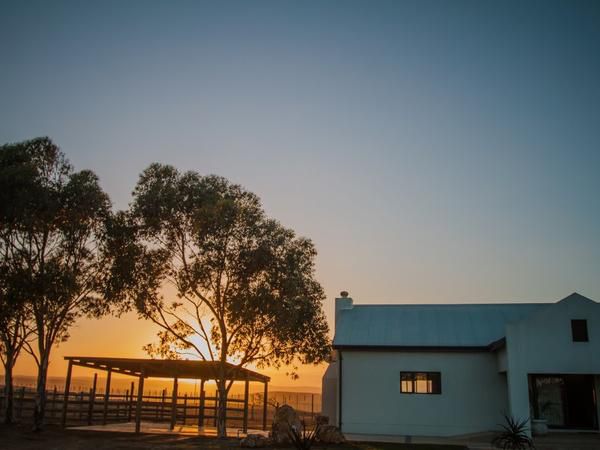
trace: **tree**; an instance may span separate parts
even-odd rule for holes
[[[19,276],[12,281],[19,285],[20,296],[25,298],[35,340],[34,344],[25,343],[26,348],[33,356],[38,367],[34,416],[34,429],[41,429],[45,413],[47,372],[52,348],[69,337],[69,328],[76,319],[84,315],[99,316],[109,311],[110,302],[105,299],[107,273],[111,262],[106,246],[106,225],[111,219],[109,198],[99,186],[97,175],[90,171],[75,172],[57,146],[49,138],[39,138],[2,147],[3,161],[8,161],[3,167],[1,184],[15,189],[5,194],[10,198],[10,206],[14,211],[15,234],[11,243],[13,253],[19,257],[12,262],[19,267]]]
[[[329,354],[328,327],[322,308],[323,290],[314,277],[315,248],[310,240],[296,237],[293,231],[266,217],[257,196],[218,176],[201,176],[194,172],[180,173],[171,166],[153,164],[143,172],[134,192],[134,199],[128,215],[129,235],[121,249],[126,268],[121,272],[131,274],[127,291],[139,314],[160,327],[159,342],[145,347],[150,354],[179,359],[184,355],[221,363],[215,376],[219,400],[217,427],[219,436],[225,436],[226,400],[232,381],[228,381],[228,361],[236,366],[279,367],[293,362],[316,363],[323,361]]]
[[[0,356],[4,369],[4,393],[5,397],[4,406],[4,422],[8,424],[13,423],[13,402],[14,398],[13,381],[13,369],[24,345],[31,334],[30,324],[24,293],[27,281],[23,271],[24,261],[17,242],[21,229],[21,210],[19,206],[23,199],[23,194],[29,188],[33,173],[20,155],[6,147],[0,147]]]
[[[0,356],[4,369],[4,422],[10,425],[13,421],[13,403],[14,398],[13,379],[13,370],[21,351],[31,334],[31,330],[25,303],[15,288],[16,283],[12,282],[17,278],[6,263],[7,244],[3,238],[0,246],[2,253],[2,262],[0,262]]]

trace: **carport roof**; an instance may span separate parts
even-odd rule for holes
[[[213,361],[181,360],[149,359],[75,356],[66,356],[65,360],[69,361],[74,365],[102,370],[109,370],[113,372],[140,377],[143,373],[144,377],[199,379],[215,379],[218,373],[219,362]],[[227,362],[229,380],[267,382],[271,379],[267,376],[244,368],[239,368]]]

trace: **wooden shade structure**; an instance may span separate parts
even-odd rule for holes
[[[139,434],[141,426],[141,413],[144,379],[149,378],[168,378],[173,379],[173,393],[171,423],[171,429],[174,428],[176,417],[178,379],[190,379],[201,380],[201,395],[204,396],[203,389],[205,381],[214,380],[218,377],[220,362],[210,361],[178,360],[96,357],[74,356],[68,356],[64,358],[69,362],[66,379],[62,421],[64,427],[66,423],[72,367],[77,366],[106,371],[107,375],[104,404],[107,405],[110,392],[111,373],[118,373],[139,378],[135,419],[136,423],[135,430]],[[243,424],[244,433],[247,429],[249,385],[250,382],[259,382],[264,384],[263,412],[263,429],[266,429],[267,398],[269,377],[256,372],[227,363],[227,381],[244,381],[245,387]]]

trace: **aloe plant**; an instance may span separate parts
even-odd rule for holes
[[[500,425],[502,430],[492,441],[493,445],[504,450],[520,450],[535,449],[533,441],[529,436],[527,432],[529,428],[527,425],[528,419],[521,420],[505,414],[504,416],[505,424]]]
[[[297,450],[310,450],[318,435],[320,427],[318,423],[311,431],[307,429],[305,421],[301,421],[301,426],[299,430],[296,426],[290,425],[289,427],[288,434],[291,442]]]

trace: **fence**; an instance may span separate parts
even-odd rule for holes
[[[129,422],[135,419],[137,395],[132,383],[132,388],[127,390],[112,390],[108,397],[102,392],[96,392],[92,389],[69,393],[66,421],[67,426]],[[141,420],[147,422],[169,422],[173,420],[178,424],[205,426],[216,426],[217,398],[203,393],[199,395],[179,395],[176,399],[175,417],[173,417],[172,398],[165,390],[152,393],[147,392],[143,395],[141,407]],[[292,406],[298,413],[302,419],[310,423],[321,411],[321,396],[317,394],[310,394],[287,392],[273,392],[268,395],[267,416],[267,424],[271,424],[277,407],[286,404]],[[28,421],[32,420],[35,403],[35,389],[23,387],[15,387],[13,404],[14,416],[17,421]],[[47,391],[45,423],[61,424],[64,401],[64,393],[56,388]],[[243,395],[229,395],[226,408],[228,426],[242,428],[244,419],[244,402]],[[249,395],[247,424],[250,429],[262,428],[263,414],[263,393],[255,393]],[[3,388],[0,394],[0,415],[5,411],[5,396]]]

